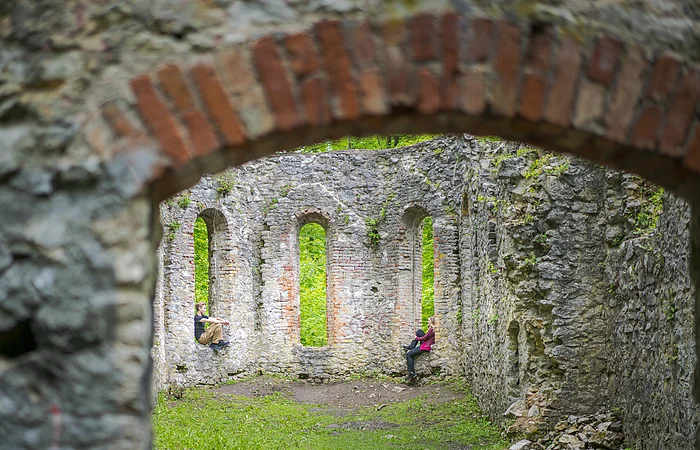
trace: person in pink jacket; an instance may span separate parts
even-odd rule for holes
[[[435,342],[435,334],[434,330],[435,324],[435,319],[432,315],[428,320],[428,331],[422,336],[416,335],[414,339],[422,344],[411,349],[406,353],[407,367],[408,369],[407,382],[417,377],[414,365],[414,358],[422,353],[430,351],[432,346]]]

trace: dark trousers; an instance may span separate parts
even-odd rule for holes
[[[414,362],[414,358],[420,354],[425,352],[427,351],[421,350],[420,351],[420,347],[415,347],[407,352],[406,354],[407,366],[409,375],[410,374],[414,374],[415,372]]]

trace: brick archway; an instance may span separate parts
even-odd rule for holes
[[[566,27],[531,22],[526,19],[508,20],[446,12],[439,14],[420,14],[385,22],[321,20],[298,32],[268,34],[231,47],[218,48],[193,60],[172,59],[135,74],[121,86],[133,95],[134,101],[117,96],[103,103],[96,127],[108,127],[115,160],[132,167],[148,160],[134,180],[156,203],[194,184],[204,172],[215,172],[279,151],[347,135],[414,133],[466,133],[499,136],[536,145],[551,151],[568,153],[642,175],[696,203],[700,168],[700,67],[682,56],[608,33],[597,32],[585,37]]]
[[[469,6],[455,12],[416,14],[393,20],[366,23],[359,14],[301,12],[298,25],[283,23],[235,46],[218,39],[163,58],[165,50],[147,55],[116,39],[123,60],[96,59],[90,65],[109,64],[111,71],[98,72],[89,89],[62,100],[78,106],[50,109],[55,97],[43,95],[66,84],[77,85],[85,80],[70,79],[73,66],[48,63],[24,85],[14,84],[1,94],[28,91],[11,120],[30,122],[28,140],[22,123],[12,129],[0,155],[0,186],[4,195],[0,240],[0,276],[12,271],[7,297],[13,302],[2,331],[40,330],[42,340],[11,361],[3,357],[0,384],[10,407],[1,417],[7,446],[47,448],[59,418],[65,426],[59,445],[78,448],[138,448],[150,445],[149,396],[151,369],[152,319],[148,306],[153,297],[156,233],[149,233],[157,202],[196,183],[203,172],[213,172],[282,150],[350,134],[440,132],[495,135],[577,155],[640,174],[696,202],[700,161],[700,126],[698,119],[700,72],[690,51],[669,52],[675,46],[660,38],[652,45],[633,33],[617,35],[592,26],[584,31],[570,25],[531,20],[527,14],[510,14],[505,20],[473,15],[479,9]],[[2,41],[17,27],[16,45],[39,59],[58,48],[80,54],[103,51],[112,44],[104,31],[127,34],[134,30],[174,41],[183,38],[182,30],[168,31],[169,24],[152,25],[138,2],[126,2],[117,9],[95,12],[89,4],[75,7],[76,35],[88,28],[89,41],[82,47],[57,33],[54,42],[34,27],[22,27],[28,14],[8,15],[14,5],[0,11]],[[40,122],[56,124],[64,119],[81,132],[63,138],[64,126],[43,135],[30,128]],[[697,211],[693,213],[693,249],[700,245]],[[92,156],[100,163],[78,168],[77,159]],[[18,154],[38,144],[49,150],[25,155]],[[1,120],[14,104],[2,98]],[[29,212],[19,207],[28,200],[38,205]],[[69,169],[50,167],[56,158]],[[690,267],[700,267],[696,250]],[[51,16],[46,28],[56,27]],[[4,241],[15,243],[10,252]]]
[[[101,116],[111,130],[116,153],[146,147],[157,153],[160,162],[151,166],[146,182],[153,182],[157,201],[193,184],[202,171],[214,172],[274,152],[349,134],[425,132],[464,132],[497,135],[538,145],[553,151],[570,153],[640,174],[693,200],[697,173],[700,169],[700,126],[697,115],[700,92],[700,68],[676,53],[647,49],[645,45],[605,33],[584,38],[565,28],[522,20],[498,20],[449,12],[438,14],[419,14],[404,19],[379,22],[320,20],[302,32],[267,35],[187,62],[175,59],[131,78],[128,83],[135,100],[133,108],[117,97],[101,105]]]

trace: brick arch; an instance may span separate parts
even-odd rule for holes
[[[134,112],[119,97],[102,105],[102,117],[110,125],[117,149],[151,148],[162,158],[147,177],[157,201],[192,185],[203,171],[212,172],[284,149],[350,134],[425,132],[468,132],[474,134],[492,134],[537,145],[556,152],[565,152],[640,174],[692,200],[700,164],[700,125],[696,114],[700,92],[700,68],[677,54],[649,49],[642,43],[630,42],[609,33],[583,39],[561,27],[447,12],[440,14],[418,14],[405,19],[382,22],[320,20],[303,32],[267,35],[231,48],[219,49],[192,62],[170,62],[133,77],[128,85],[136,100]]]

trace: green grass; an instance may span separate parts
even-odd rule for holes
[[[432,404],[424,397],[390,405],[378,411],[373,406],[354,411],[342,417],[337,417],[321,406],[299,404],[278,394],[252,399],[235,396],[217,396],[206,388],[188,389],[181,400],[171,401],[161,396],[153,415],[155,449],[204,449],[208,450],[227,449],[370,449],[385,448],[408,449],[443,449],[467,446],[474,450],[500,450],[509,446],[501,437],[498,428],[483,418],[474,397],[469,394],[460,399],[440,404]],[[369,422],[367,429],[359,429]]]

